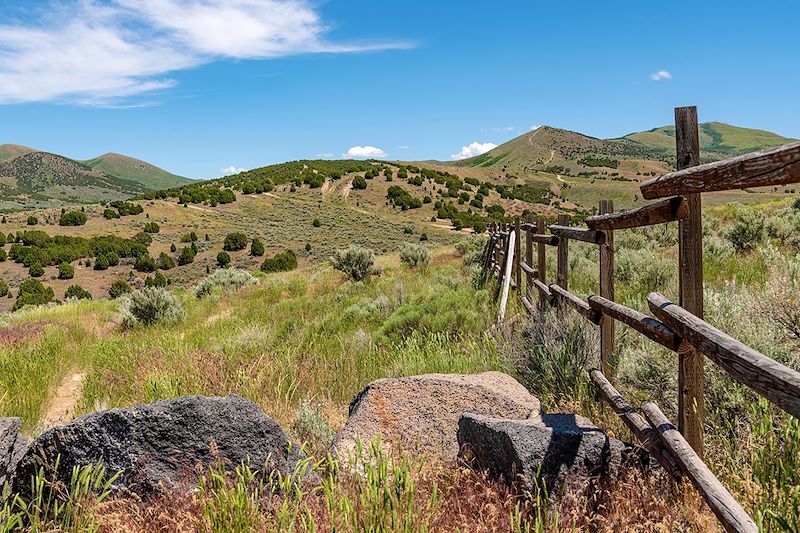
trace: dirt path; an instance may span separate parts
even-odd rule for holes
[[[550,157],[545,163],[545,164],[549,164],[553,159],[556,152],[556,150],[555,149],[551,149]]]
[[[352,178],[342,189],[340,193],[342,197],[342,198],[346,199],[349,195],[351,190],[352,190]]]
[[[206,212],[215,212],[213,209],[199,206],[197,205],[193,205],[189,204],[187,207],[191,209],[193,209]]]
[[[48,429],[52,427],[70,422],[73,418],[75,408],[80,398],[81,388],[86,375],[82,373],[69,373],[56,390],[54,395],[51,399],[43,420],[43,425],[44,429]]]

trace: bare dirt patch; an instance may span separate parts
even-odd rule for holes
[[[73,418],[74,411],[80,397],[81,387],[85,378],[85,374],[71,372],[65,378],[56,390],[49,404],[43,420],[43,425],[44,429],[48,429],[52,427],[70,422]]]

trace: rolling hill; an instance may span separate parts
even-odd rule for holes
[[[0,209],[8,211],[66,204],[103,202],[127,198],[152,190],[159,190],[192,182],[146,162],[119,154],[106,154],[87,161],[78,161],[56,154],[41,151],[21,145],[5,144],[0,146]]]

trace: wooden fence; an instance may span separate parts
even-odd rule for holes
[[[663,199],[633,211],[615,212],[611,201],[600,201],[598,215],[587,218],[585,228],[570,227],[568,215],[559,215],[557,223],[547,227],[544,218],[491,224],[483,268],[500,279],[497,296],[504,294],[499,321],[504,317],[507,292],[512,288],[530,314],[538,307],[568,307],[600,328],[600,368],[588,373],[601,395],[654,458],[671,473],[685,475],[702,494],[726,531],[758,531],[753,521],[703,462],[704,382],[704,356],[725,370],[730,376],[795,417],[800,417],[800,374],[740,342],[703,320],[701,193],[764,186],[773,186],[800,182],[800,142],[699,166],[700,157],[697,111],[694,106],[675,109],[677,171],[645,181],[639,186],[644,199]],[[673,303],[657,292],[647,296],[651,317],[614,301],[614,231],[678,221],[679,229],[679,303]],[[644,403],[639,414],[612,385],[613,371],[608,359],[614,350],[615,321],[626,324],[649,339],[678,353],[678,427],[674,427],[654,403]],[[570,239],[599,246],[599,294],[584,300],[568,290],[568,264]],[[556,248],[556,279],[549,283],[546,277],[546,248]]]

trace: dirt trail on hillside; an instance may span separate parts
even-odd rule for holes
[[[352,178],[342,189],[340,193],[342,197],[342,198],[346,199],[349,195],[351,190],[352,190]]]
[[[215,212],[213,209],[199,206],[195,205],[188,205],[187,207],[191,209],[193,209],[206,212]]]
[[[81,388],[86,375],[82,373],[69,373],[56,390],[54,395],[49,402],[47,410],[43,420],[43,428],[47,429],[70,422],[73,418],[74,412],[80,398]]]

